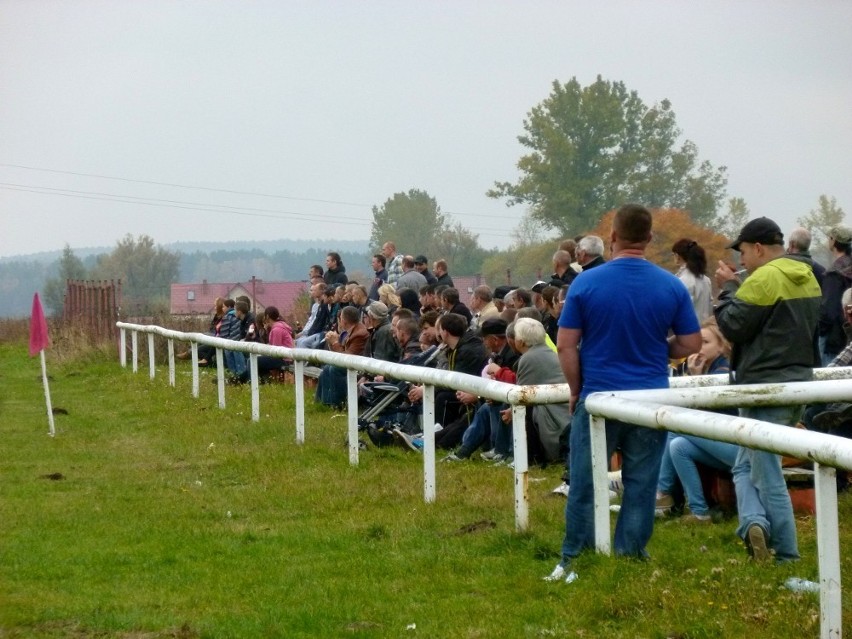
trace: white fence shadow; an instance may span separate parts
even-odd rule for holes
[[[756,420],[713,413],[695,409],[821,403],[843,401],[852,402],[852,368],[815,369],[815,382],[729,386],[726,374],[672,379],[670,389],[594,393],[585,399],[592,433],[592,459],[595,490],[595,534],[597,551],[610,554],[610,523],[605,432],[604,423],[607,418],[647,427],[694,435],[814,461],[822,638],[841,638],[841,592],[839,538],[835,468],[852,470],[852,440],[790,428]],[[158,327],[117,322],[120,332],[120,361],[123,368],[127,365],[126,330],[131,332],[132,370],[138,372],[138,333],[148,334],[149,378],[155,378],[154,336],[168,339],[169,384],[175,386],[174,340],[190,342],[192,353],[192,396],[199,397],[198,344],[216,347],[219,408],[226,406],[222,350],[239,351],[250,355],[252,420],[259,421],[260,411],[257,366],[258,354],[294,360],[296,401],[296,441],[301,444],[305,439],[304,366],[329,364],[347,368],[349,463],[359,464],[356,373],[367,372],[425,385],[423,404],[424,444],[424,499],[428,504],[436,499],[434,424],[434,390],[436,386],[452,388],[511,405],[513,413],[515,524],[519,532],[528,529],[528,471],[525,415],[526,405],[568,402],[571,393],[567,385],[518,386],[449,371],[410,366],[320,350],[294,349],[226,340],[199,333],[185,333]]]

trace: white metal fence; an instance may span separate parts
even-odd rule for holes
[[[814,461],[821,616],[821,637],[841,637],[841,608],[840,563],[835,468],[852,469],[852,440],[791,428],[782,428],[775,424],[699,410],[727,407],[806,404],[819,402],[852,401],[852,368],[816,369],[814,382],[728,386],[727,375],[674,378],[669,389],[596,393],[585,399],[592,433],[592,457],[595,492],[595,524],[596,546],[599,552],[610,553],[610,523],[605,432],[604,423],[607,418],[647,427],[700,436]],[[131,331],[132,370],[138,371],[138,333],[147,334],[150,378],[155,378],[154,337],[168,339],[169,384],[175,386],[174,340],[190,342],[192,353],[192,396],[199,396],[198,344],[216,347],[219,407],[226,408],[222,349],[240,351],[250,355],[252,420],[259,421],[260,411],[257,366],[258,354],[294,360],[296,404],[295,426],[297,443],[305,442],[304,366],[330,364],[347,368],[349,460],[353,465],[359,462],[357,376],[360,371],[425,385],[423,404],[424,444],[424,501],[434,502],[436,494],[434,427],[434,391],[436,386],[450,387],[511,405],[513,413],[515,523],[517,531],[528,529],[528,471],[525,420],[526,404],[566,403],[570,396],[568,385],[518,386],[458,373],[404,365],[320,350],[294,349],[226,340],[198,333],[183,333],[159,327],[117,322],[120,332],[120,360],[123,367],[127,365],[126,331]]]

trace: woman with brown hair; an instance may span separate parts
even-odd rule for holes
[[[706,275],[707,261],[705,250],[696,242],[687,238],[682,238],[674,243],[672,249],[676,265],[680,268],[676,274],[684,284],[689,292],[698,321],[702,322],[712,315],[712,286],[710,280]]]

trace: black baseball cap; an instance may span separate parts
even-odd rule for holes
[[[428,260],[426,256],[422,255],[419,255],[414,258],[414,263],[417,264],[428,264]]]
[[[480,335],[484,337],[490,335],[504,336],[508,325],[505,319],[498,317],[489,317],[482,322],[479,328]]]
[[[742,228],[737,238],[725,248],[733,249],[739,252],[739,247],[742,242],[755,243],[759,243],[765,245],[784,245],[783,234],[779,226],[771,219],[765,217],[761,217],[750,221]]]

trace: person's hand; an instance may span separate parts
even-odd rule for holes
[[[339,334],[333,331],[328,331],[325,336],[327,344],[331,345],[339,343]]]
[[[462,404],[469,405],[477,402],[479,398],[478,396],[473,394],[462,391],[457,391],[456,397]]]
[[[715,278],[716,284],[720,287],[727,282],[732,281],[738,281],[736,273],[734,269],[731,265],[719,259],[718,263],[718,267],[715,273]]]
[[[690,375],[699,375],[703,374],[707,363],[704,355],[699,352],[688,356],[687,361],[687,370]]]
[[[512,420],[512,409],[508,408],[500,411],[500,416],[502,421],[506,424],[510,424]]]
[[[497,364],[492,362],[486,367],[485,371],[487,375],[493,379],[501,367]]]
[[[420,402],[422,399],[424,391],[423,386],[414,386],[410,388],[408,394],[408,398],[410,402],[415,403]]]
[[[375,376],[373,381],[378,382],[384,382],[384,378],[382,375],[378,375],[376,376]]]
[[[579,395],[574,395],[572,394],[569,401],[569,415],[573,416],[575,409],[577,403],[579,398]]]

